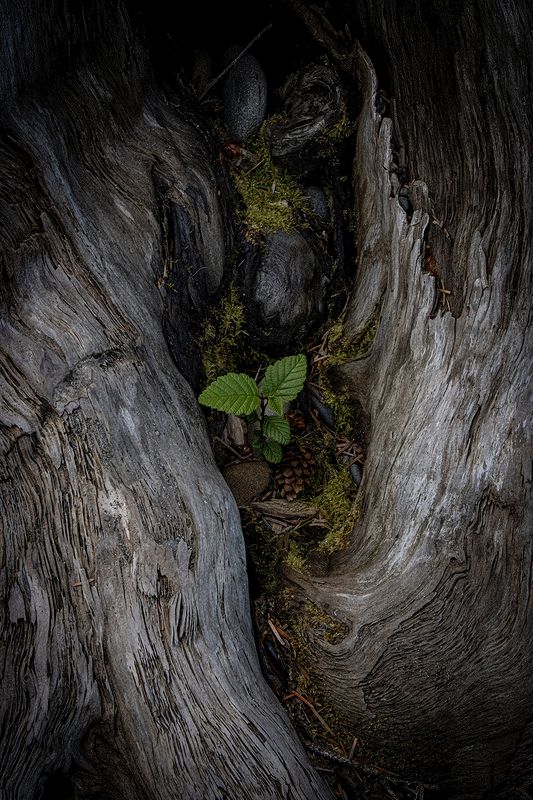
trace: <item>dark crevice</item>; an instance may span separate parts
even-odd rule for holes
[[[202,376],[199,342],[206,322],[223,299],[230,284],[235,284],[241,293],[248,319],[248,349],[274,357],[307,348],[328,316],[333,321],[345,306],[349,288],[353,283],[356,261],[353,212],[354,204],[352,181],[353,131],[336,141],[326,156],[310,152],[307,161],[287,168],[302,185],[323,187],[329,200],[331,218],[324,224],[313,218],[302,219],[296,227],[315,253],[327,285],[323,305],[305,325],[278,330],[258,320],[258,310],[251,301],[251,288],[263,257],[261,237],[251,244],[242,225],[242,202],[232,185],[231,173],[236,174],[224,153],[229,141],[222,119],[222,82],[217,83],[201,101],[191,83],[192,64],[200,49],[211,59],[211,78],[218,75],[223,65],[223,53],[227,47],[237,44],[244,47],[266,24],[273,24],[250,50],[265,71],[268,87],[267,122],[284,109],[279,91],[289,76],[312,65],[328,63],[327,52],[308,35],[301,22],[284,3],[264,3],[252,17],[244,3],[214,9],[206,26],[205,13],[195,8],[185,22],[179,10],[156,4],[156,14],[153,5],[138,1],[130,4],[139,25],[145,29],[155,75],[170,93],[185,92],[187,102],[195,115],[190,120],[209,142],[216,179],[219,186],[226,230],[237,228],[236,235],[227,238],[225,274],[218,290],[206,292],[200,249],[187,233],[191,228],[185,211],[169,200],[168,180],[157,165],[154,172],[156,195],[159,199],[163,249],[162,257],[166,294],[165,332],[172,353],[180,370],[196,390],[200,388]],[[358,111],[359,98],[355,82],[342,75],[342,90],[347,124],[353,127]],[[245,144],[254,154],[256,146],[253,141]]]
[[[74,787],[68,774],[62,771],[58,771],[47,777],[41,797],[41,800],[76,800],[76,792]]]

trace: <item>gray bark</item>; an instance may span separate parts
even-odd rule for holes
[[[355,337],[380,310],[379,331],[368,354],[340,370],[370,421],[369,450],[363,478],[364,512],[346,552],[339,554],[329,576],[310,579],[293,577],[303,594],[350,626],[350,634],[336,646],[317,638],[311,650],[315,682],[330,698],[346,725],[393,768],[437,781],[445,798],[513,797],[532,784],[533,718],[532,504],[531,499],[532,362],[531,181],[531,73],[524,66],[532,20],[523,3],[470,4],[452,11],[452,4],[413,4],[408,8],[380,2],[358,5],[355,25],[391,81],[392,108],[380,116],[377,78],[369,57],[358,47],[353,63],[339,44],[339,62],[358,75],[362,93],[354,166],[357,225],[358,271],[346,329]],[[399,202],[400,181],[391,164],[403,169],[413,214],[407,214]],[[315,36],[322,21],[295,4]]]
[[[95,4],[89,17],[29,2],[3,9],[4,59],[1,75],[4,110],[1,149],[2,334],[1,505],[3,522],[0,579],[2,606],[0,657],[0,782],[4,798],[39,798],[50,774],[69,772],[81,798],[326,798],[330,794],[312,771],[282,709],[261,676],[252,637],[242,536],[237,508],[212,459],[203,418],[191,389],[175,367],[162,332],[165,291],[160,279],[168,276],[161,200],[178,215],[187,250],[196,256],[204,271],[183,275],[176,291],[188,293],[199,309],[222,280],[225,257],[224,213],[209,143],[179,95],[169,100],[150,85],[142,55],[125,18],[110,4]]]
[[[195,395],[176,367],[195,381],[198,352],[194,327],[225,276],[232,235],[224,187],[209,140],[182,94],[166,98],[149,79],[144,57],[119,7],[98,2],[78,17],[59,4],[24,1],[3,9],[2,127],[0,141],[2,452],[0,498],[2,513],[0,660],[0,784],[6,798],[41,797],[49,774],[70,773],[81,797],[125,798],[327,798],[276,700],[260,676],[251,635],[241,528],[234,501],[216,469]],[[369,450],[363,478],[364,512],[347,551],[337,555],[329,575],[313,578],[291,575],[301,593],[350,626],[342,643],[311,642],[314,680],[365,746],[402,774],[437,780],[445,798],[509,797],[532,782],[533,717],[531,575],[531,202],[530,73],[522,67],[532,14],[521,2],[412,7],[360,0],[352,26],[390,84],[392,105],[381,117],[372,58],[327,28],[319,32],[341,69],[357,76],[362,96],[354,165],[358,267],[347,330],[356,336],[379,309],[381,323],[369,353],[341,371],[370,421]],[[407,215],[399,202],[400,181],[414,211]],[[423,270],[427,243],[437,277]],[[315,35],[323,21],[302,14]],[[160,330],[164,316],[173,358]]]

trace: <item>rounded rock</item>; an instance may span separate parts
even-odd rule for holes
[[[276,231],[267,237],[256,274],[252,289],[253,299],[257,309],[257,321],[265,330],[266,335],[277,341],[284,339],[288,341],[318,319],[323,309],[325,286],[319,261],[314,251],[301,233],[297,232]]]
[[[255,499],[268,489],[271,478],[271,472],[270,468],[266,462],[254,460],[250,460],[229,465],[224,469],[223,474],[227,484],[232,492],[239,507],[247,506]]]
[[[257,59],[252,54],[248,53],[239,59],[226,76],[223,87],[224,120],[231,137],[242,142],[249,138],[257,132],[265,118],[267,103],[267,84],[264,72]],[[242,52],[242,47],[235,46],[227,50],[224,57],[224,61],[227,65]]]
[[[306,194],[309,200],[309,206],[312,212],[318,217],[323,220],[327,220],[329,216],[329,208],[327,198],[323,190],[317,186],[311,185],[306,188]]]
[[[359,464],[355,463],[350,466],[350,473],[353,481],[357,488],[359,487],[362,481],[363,476],[362,474],[362,470]]]

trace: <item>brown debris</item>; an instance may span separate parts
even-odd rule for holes
[[[274,498],[267,500],[253,503],[253,508],[268,519],[273,519],[293,525],[303,521],[310,521],[319,515],[319,509],[312,505],[301,501],[290,501],[279,498]]]
[[[294,501],[297,497],[305,489],[306,481],[313,474],[316,463],[315,459],[311,450],[294,441],[286,448],[282,459],[274,475],[274,480],[280,496],[288,501]]]

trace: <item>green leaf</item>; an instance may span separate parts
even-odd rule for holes
[[[218,378],[208,386],[199,396],[199,402],[214,409],[237,415],[244,415],[251,414],[259,404],[258,387],[254,380],[245,374],[241,373],[229,373]]]
[[[268,405],[277,415],[281,416],[283,413],[283,400],[278,397],[272,397],[268,399]]]
[[[269,440],[264,443],[262,450],[263,455],[266,460],[272,463],[280,463],[282,456],[282,449],[280,444],[275,441]]]
[[[267,367],[263,381],[262,388],[263,395],[268,398],[270,403],[275,402],[279,398],[283,401],[287,401],[295,399],[303,387],[305,381],[307,370],[307,361],[304,353],[299,355],[289,356],[282,359]]]
[[[291,437],[290,427],[287,421],[280,416],[265,416],[263,423],[263,432],[265,436],[281,444],[288,444]]]

